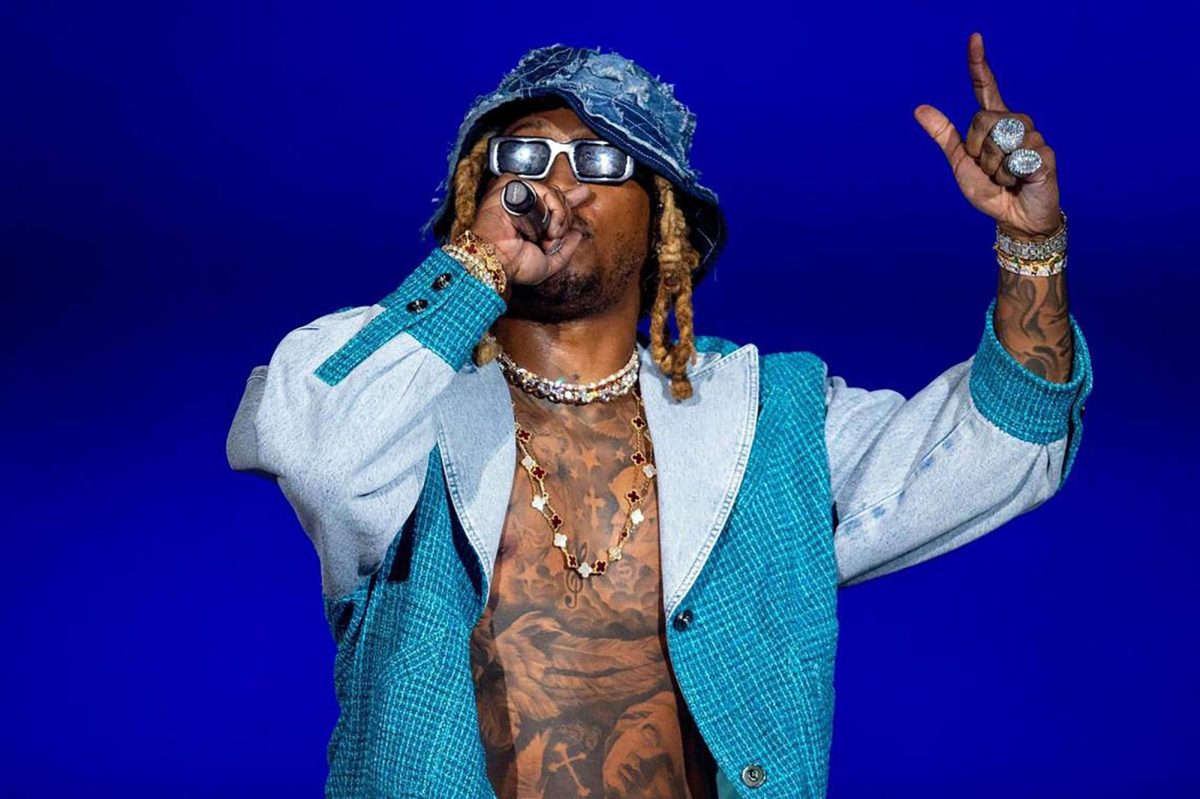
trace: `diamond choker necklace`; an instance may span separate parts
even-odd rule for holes
[[[581,405],[597,401],[609,401],[627,394],[638,380],[638,353],[636,346],[628,362],[616,372],[600,380],[588,383],[568,383],[561,379],[548,380],[516,364],[502,349],[497,352],[496,357],[508,381],[527,393],[556,402]]]

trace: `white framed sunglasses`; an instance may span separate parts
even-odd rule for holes
[[[523,178],[541,179],[547,176],[558,153],[566,153],[573,173],[577,180],[588,183],[618,183],[626,181],[634,174],[635,159],[619,148],[602,139],[575,139],[565,143],[544,137],[496,135],[490,138],[488,144],[488,166],[493,175],[499,176],[505,173],[513,173]]]

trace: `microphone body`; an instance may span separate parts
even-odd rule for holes
[[[505,210],[512,218],[512,223],[523,236],[535,242],[541,242],[549,222],[550,214],[544,203],[533,187],[523,180],[515,179],[506,184],[502,192],[501,203]]]

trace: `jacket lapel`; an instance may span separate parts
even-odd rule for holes
[[[701,352],[689,371],[694,389],[693,397],[680,403],[670,397],[669,380],[653,361],[650,350],[639,343],[639,374],[650,436],[656,463],[664,611],[669,617],[699,573],[727,519],[742,481],[754,437],[759,391],[758,350],[751,343],[722,356],[719,352]],[[495,360],[480,369],[469,363],[453,378],[437,408],[438,443],[450,495],[461,524],[482,565],[487,597],[516,469],[515,427],[509,400],[509,388]]]
[[[664,612],[669,618],[701,570],[731,510],[740,487],[754,437],[758,402],[758,352],[754,344],[747,344],[726,355],[705,352],[689,372],[694,391],[691,398],[680,403],[670,397],[669,380],[653,362],[648,349],[643,354],[641,378],[646,415],[658,471],[656,475],[659,504],[660,549]]]

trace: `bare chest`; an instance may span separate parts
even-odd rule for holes
[[[573,430],[547,427],[528,446],[546,473],[541,479],[551,508],[535,507],[540,492],[525,465],[518,463],[485,613],[471,635],[471,653],[480,725],[491,780],[499,797],[709,796],[709,760],[675,684],[666,647],[659,554],[658,503],[652,480],[640,499],[641,521],[629,528],[629,493],[642,483],[627,428]],[[604,572],[584,577],[569,565],[567,555],[555,545],[555,534],[566,535],[565,549],[580,563],[607,560]],[[622,543],[620,558],[611,559],[608,549]],[[555,513],[562,522],[557,528],[546,519]]]

